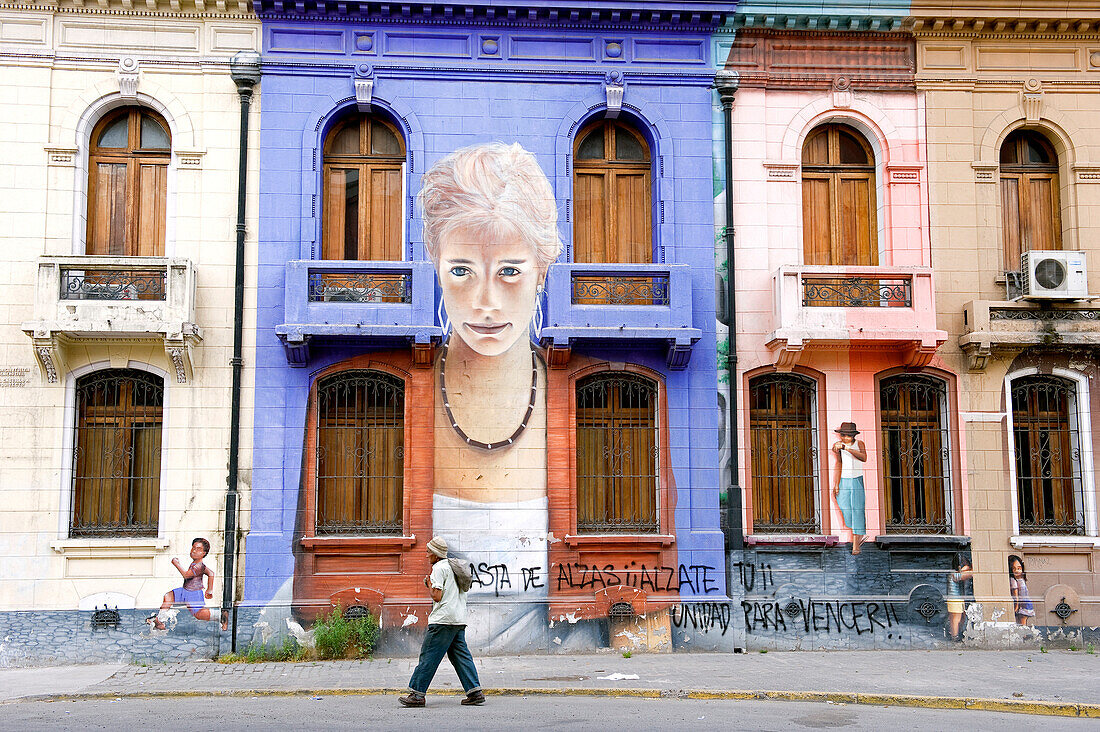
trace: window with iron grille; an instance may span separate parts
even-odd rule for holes
[[[1055,376],[1029,376],[1013,380],[1011,389],[1013,442],[1015,451],[1015,470],[1020,529],[1021,534],[1054,535],[1083,535],[1085,528],[1076,388],[1072,382]]]
[[[578,381],[576,386],[577,518],[579,533],[657,533],[659,529],[658,512],[658,461],[657,386],[654,381],[635,374],[614,372],[591,376]]]
[[[163,380],[155,375],[132,369],[112,369],[81,376],[76,383],[76,431],[74,443],[70,537],[109,536],[157,536],[158,527],[163,411]]]
[[[316,533],[321,534],[401,534],[402,528],[404,441],[404,383],[400,378],[378,371],[357,370],[340,373],[321,380],[318,385],[316,459]]]
[[[779,374],[756,377],[750,381],[750,450],[752,487],[753,531],[757,533],[815,533],[820,530],[816,404],[816,383],[810,379],[796,375]]]
[[[927,376],[904,375],[883,379],[880,384],[880,415],[883,476],[886,512],[886,532],[891,533],[945,534],[952,531],[952,501],[949,476],[950,452],[949,432],[946,420],[947,391],[944,380]]]

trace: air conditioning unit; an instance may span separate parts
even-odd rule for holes
[[[1021,254],[1022,283],[1019,299],[1084,299],[1088,297],[1085,257],[1084,252],[1034,250]]]

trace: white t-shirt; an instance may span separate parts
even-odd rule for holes
[[[442,599],[438,602],[433,602],[433,606],[428,619],[428,624],[461,625],[466,625],[466,593],[460,592],[452,569],[448,560],[443,559],[433,563],[430,579],[431,588],[442,590]]]

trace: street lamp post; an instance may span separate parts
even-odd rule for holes
[[[234,304],[231,410],[230,439],[225,515],[222,614],[231,613],[232,620],[231,639],[231,651],[236,652],[237,613],[234,600],[237,544],[237,514],[239,498],[238,489],[243,336],[244,270],[248,135],[249,112],[254,89],[261,79],[261,56],[254,51],[246,50],[234,54],[229,63],[231,77],[236,85],[240,103],[240,125]]]

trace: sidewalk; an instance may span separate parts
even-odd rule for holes
[[[527,694],[541,693],[740,698],[769,698],[934,707],[961,707],[1075,716],[1100,716],[1100,656],[1080,651],[866,651],[862,652],[773,652],[766,654],[639,654],[627,659],[618,654],[514,656],[490,656],[477,659],[482,683],[488,693]],[[203,662],[149,666],[98,665],[35,669],[0,669],[0,698],[8,702],[38,698],[68,699],[137,696],[224,694],[238,695],[383,693],[405,689],[416,659],[396,658],[359,661],[243,664]],[[436,693],[460,693],[461,687],[452,668],[445,661],[432,686]]]

